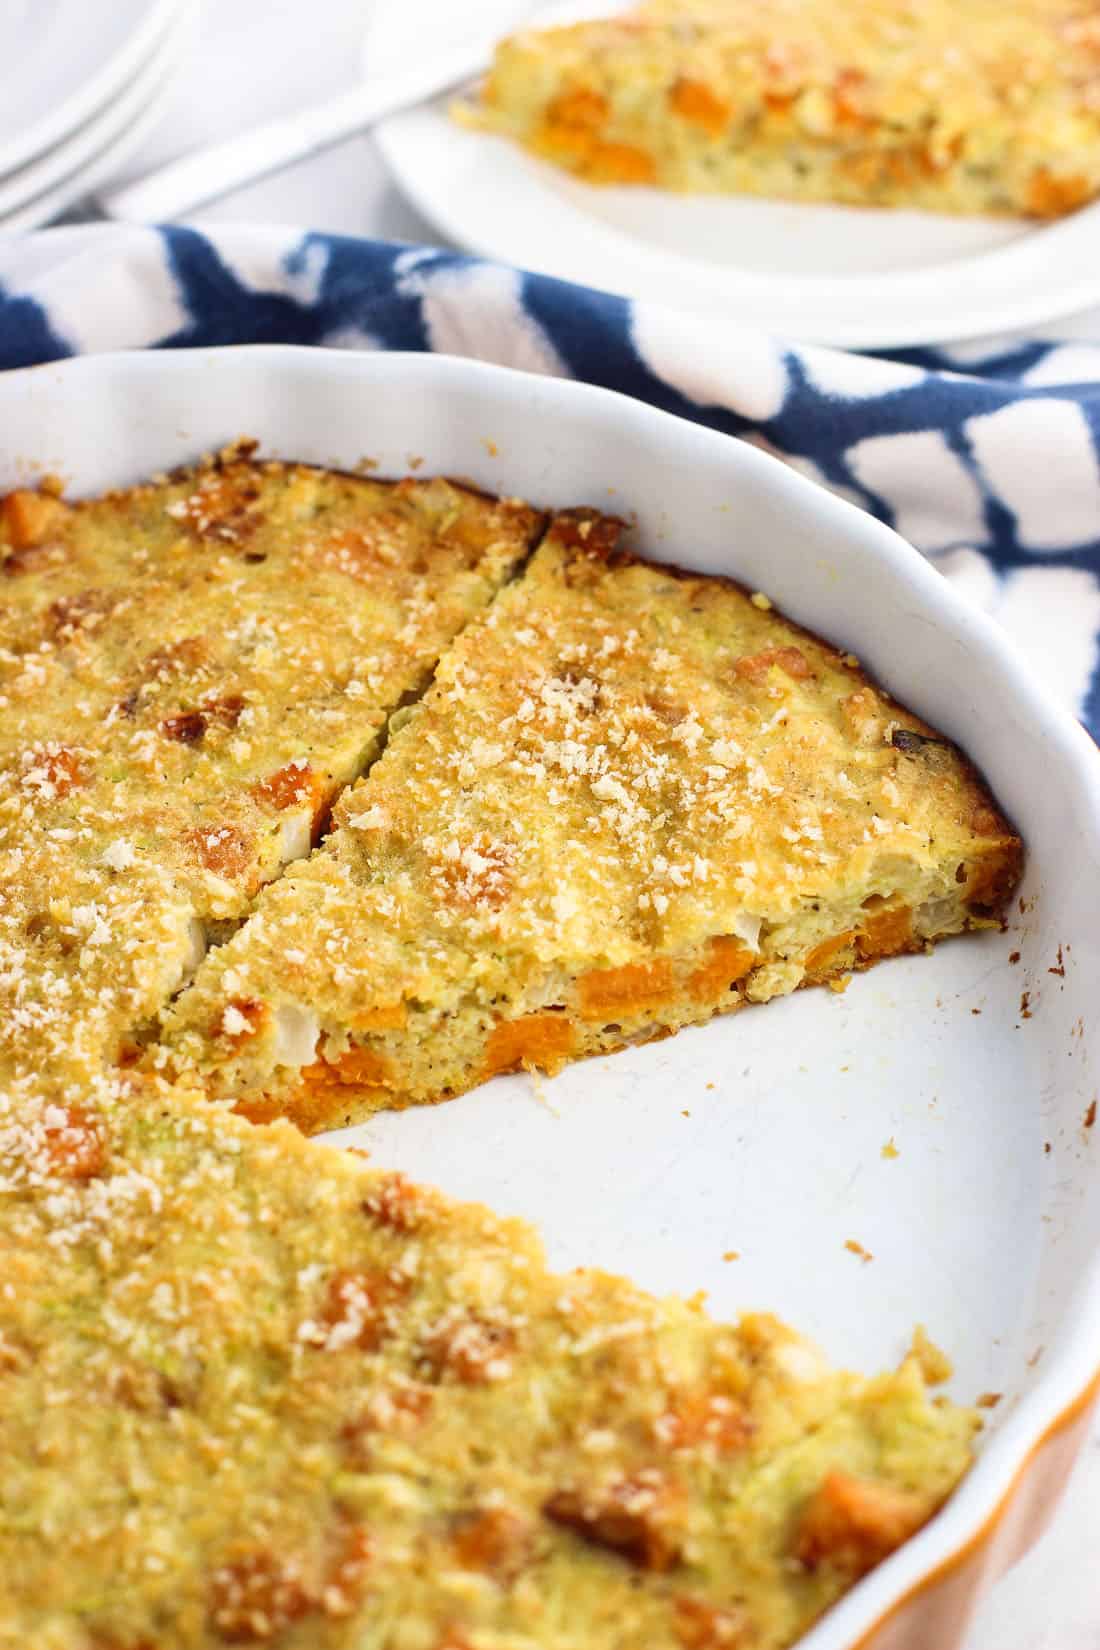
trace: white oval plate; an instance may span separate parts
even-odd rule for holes
[[[115,177],[128,158],[138,150],[163,113],[166,96],[185,57],[196,13],[193,0],[184,0],[169,33],[136,78],[105,114],[81,130],[79,145],[62,146],[66,164],[53,181],[29,194],[19,191],[14,203],[6,208],[0,205],[0,233],[20,232],[44,224]],[[0,203],[4,198],[4,180],[0,180]]]
[[[595,188],[534,158],[506,140],[462,128],[449,116],[447,96],[382,122],[374,136],[398,184],[418,209],[453,243],[484,256],[604,289],[815,342],[866,348],[927,344],[1034,326],[1086,307],[1100,298],[1100,204],[1053,224],[720,197],[684,197],[649,188]],[[367,73],[376,73],[413,43],[489,26],[504,29],[518,20],[513,0],[471,0],[452,18],[441,16],[435,0],[403,0],[401,7],[375,4],[364,50]],[[551,22],[599,9],[598,0],[580,0],[580,4],[552,8]]]
[[[1089,1131],[1100,996],[1100,761],[1086,735],[1024,670],[1002,632],[891,531],[752,447],[599,388],[438,356],[256,347],[81,358],[0,376],[0,491],[45,470],[62,474],[74,495],[129,483],[249,433],[271,454],[352,466],[368,454],[384,474],[444,472],[546,504],[586,503],[637,515],[636,549],[765,589],[796,619],[858,654],[902,699],[966,745],[1021,828],[1030,849],[1024,903],[1008,931],[946,943],[931,956],[890,961],[854,981],[845,996],[810,990],[650,1046],[573,1066],[553,1082],[505,1077],[447,1105],[389,1114],[333,1138],[368,1147],[374,1159],[539,1223],[555,1266],[589,1264],[624,1271],[655,1291],[706,1289],[715,1314],[770,1307],[817,1338],[835,1359],[869,1368],[894,1363],[918,1320],[956,1357],[958,1397],[1000,1392],[976,1466],[943,1513],[813,1629],[804,1650],[849,1650],[901,1598],[974,1540],[1005,1495],[1015,1496],[1001,1550],[979,1544],[985,1582],[1035,1531],[1036,1503],[1053,1485],[1023,1471],[1032,1449],[1084,1392],[1100,1364],[1100,1127]],[[894,1623],[874,1650],[953,1650],[961,1624],[923,1594],[911,1633]],[[874,1254],[867,1264],[844,1246],[851,1238]]]
[[[181,0],[36,0],[6,0],[0,16],[0,60],[5,66],[3,98],[0,102],[0,175],[12,171],[54,146],[110,101],[124,88],[170,25]]]

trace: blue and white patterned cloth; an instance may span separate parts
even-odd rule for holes
[[[67,230],[0,244],[0,370],[92,351],[281,342],[339,348],[438,351],[601,384],[760,445],[895,526],[970,598],[997,617],[1057,697],[1100,738],[1100,347],[1020,341],[873,357],[809,347],[443,251],[282,228]]]

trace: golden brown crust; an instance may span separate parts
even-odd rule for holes
[[[292,464],[257,462],[245,444],[166,479],[70,505],[51,492],[16,491],[0,502],[0,695],[8,709],[0,725],[0,915],[0,1064],[79,1073],[89,1059],[128,1050],[197,962],[203,946],[245,915],[255,892],[318,839],[333,799],[379,748],[389,714],[422,688],[444,646],[527,554],[543,519],[526,505],[476,496],[441,480],[383,483]],[[372,558],[369,584],[345,551],[349,540]]]
[[[733,582],[639,561],[622,547],[623,524],[584,510],[559,515],[526,570],[460,638],[366,780],[341,799],[325,850],[262,901],[257,918],[207,962],[166,1019],[173,1067],[264,1112],[338,1125],[381,1106],[446,1099],[503,1070],[556,1070],[567,1060],[643,1042],[809,983],[835,983],[885,957],[924,951],[936,937],[992,922],[1020,872],[1020,841],[961,752],[877,688],[853,658],[786,620]],[[270,1016],[243,1045],[221,1032],[226,980],[270,1003]]]
[[[79,1115],[28,1094],[0,1094],[0,1221],[8,1249],[0,1307],[0,1450],[6,1467],[0,1537],[0,1635],[36,1650],[217,1650],[224,1645],[267,1644],[278,1650],[360,1650],[364,1644],[558,1650],[667,1645],[692,1650],[783,1650],[862,1572],[930,1515],[968,1466],[975,1415],[929,1398],[918,1356],[873,1382],[839,1372],[773,1320],[754,1316],[724,1327],[679,1300],[658,1301],[602,1273],[550,1274],[531,1231],[276,1128],[254,1128],[181,1092],[134,1077],[126,1090],[92,1084]]]
[[[853,1580],[933,1512],[967,1468],[975,1416],[926,1395],[927,1348],[873,1383],[837,1373],[770,1318],[725,1327],[596,1272],[551,1276],[531,1232],[260,1124],[279,1111],[316,1130],[362,1106],[438,1096],[515,1066],[551,1069],[580,1053],[649,1039],[805,978],[810,955],[825,975],[925,942],[929,891],[945,878],[955,915],[995,898],[1019,846],[962,760],[827,649],[727,584],[645,566],[620,550],[620,525],[585,511],[563,516],[524,577],[490,600],[525,552],[536,514],[433,483],[362,492],[358,483],[235,455],[167,482],[73,509],[48,491],[0,510],[11,599],[5,685],[26,701],[42,670],[68,686],[37,727],[0,738],[0,901],[5,1022],[0,1059],[0,1225],[7,1257],[0,1297],[0,1638],[46,1650],[194,1650],[253,1643],[293,1650],[590,1650],[613,1645],[782,1650]],[[300,829],[285,858],[306,855],[339,782],[337,753],[390,708],[392,738],[368,780],[339,798],[332,840],[259,896],[247,926],[225,935],[272,869],[263,841],[292,812]],[[252,1072],[238,1118],[155,1074],[193,1049],[216,1051],[207,1079]],[[177,1012],[196,1037],[162,1042],[149,1014],[173,992],[196,912],[216,947]],[[309,704],[302,745],[284,743],[308,680],[324,678],[347,640],[367,690]],[[747,883],[776,914],[805,913],[810,865],[819,920],[791,930],[792,957],[745,904]],[[256,731],[257,681],[224,669],[226,632],[252,647],[275,725]],[[843,759],[856,802],[884,808],[873,831],[829,789]],[[877,855],[908,856],[916,891],[882,885]],[[280,566],[292,583],[287,606],[247,599]],[[129,791],[135,736],[157,759]],[[443,650],[433,689],[413,706],[423,666]],[[829,847],[806,807],[831,807]],[[40,622],[30,661],[13,643]],[[413,1095],[411,1057],[427,1062]]]

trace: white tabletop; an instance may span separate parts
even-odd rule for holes
[[[119,180],[137,176],[189,148],[345,88],[358,73],[367,0],[204,0],[195,49],[166,107],[163,120]],[[1100,1565],[1096,1545],[1100,1522],[1100,1431],[1098,1427],[1069,1485],[1052,1531],[999,1585],[974,1622],[965,1650],[1100,1650]],[[356,139],[227,198],[194,215],[198,221],[296,223],[320,230],[412,241],[439,239],[394,189],[368,140]],[[1050,330],[1100,338],[1100,310]]]

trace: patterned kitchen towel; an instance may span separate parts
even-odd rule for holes
[[[0,369],[13,368],[91,351],[281,342],[342,348],[438,351],[598,383],[768,448],[800,471],[876,514],[917,545],[960,590],[999,619],[1057,696],[1100,738],[1100,347],[1020,341],[872,356],[809,347],[449,252],[282,228],[62,229],[0,244]]]

